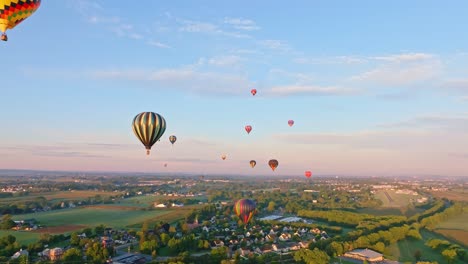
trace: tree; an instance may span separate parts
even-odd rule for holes
[[[274,201],[270,201],[267,208],[268,211],[271,212],[275,210],[276,205]]]
[[[75,248],[71,248],[67,250],[66,250],[63,255],[62,258],[64,262],[77,263],[79,263],[83,261],[83,257],[81,251],[81,250]]]
[[[75,232],[74,231],[71,235],[70,240],[70,244],[74,246],[78,246],[80,242],[80,239],[77,233]]]
[[[413,255],[414,256],[416,261],[417,261],[421,260],[422,254],[420,250],[416,250]]]
[[[95,234],[98,235],[103,235],[105,230],[105,226],[102,224],[100,225],[95,227]]]
[[[454,260],[457,255],[456,251],[453,249],[447,249],[443,251],[442,250],[442,254],[446,259],[448,264],[453,263]]]
[[[11,215],[7,214],[6,214],[2,216],[2,219],[0,225],[0,229],[10,229],[15,226],[16,226],[15,222],[12,220]]]

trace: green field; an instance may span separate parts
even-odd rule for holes
[[[413,255],[417,250],[420,250],[422,254],[424,260],[436,261],[439,263],[447,263],[440,253],[424,245],[426,241],[432,238],[446,239],[440,235],[434,233],[426,230],[421,230],[422,240],[414,240],[406,239],[398,242],[387,247],[386,252],[390,256],[387,258],[395,258],[401,262],[409,262],[414,263],[415,259]],[[463,261],[457,261],[452,264],[463,264]]]
[[[396,190],[380,190],[375,193],[376,198],[381,200],[383,204],[382,207],[397,208],[399,208],[406,207],[412,203],[412,200],[416,201],[415,200],[422,197],[421,195],[415,195],[399,193],[396,193]],[[388,193],[389,197],[388,198],[386,194],[384,193]]]
[[[435,232],[436,232],[448,238],[456,241],[465,246],[468,246],[468,212],[461,215],[450,219],[441,223],[436,227]]]
[[[12,235],[16,237],[16,241],[20,244],[23,245],[27,245],[36,242],[39,238],[40,234],[39,233],[35,233],[23,231],[10,231],[0,230],[0,237],[6,236],[8,235]]]
[[[405,216],[410,217],[416,214],[424,212],[424,209],[411,207],[411,208],[406,207],[396,208],[392,208],[388,207],[384,208],[382,207],[378,207],[380,208],[363,208],[355,210],[359,213],[368,214],[379,216],[394,215],[401,215]]]
[[[57,192],[38,193],[34,193],[24,196],[17,196],[5,198],[0,198],[0,204],[9,204],[17,202],[32,201],[40,197],[43,197],[50,201],[78,200],[85,199],[89,197],[94,197],[95,195],[99,195],[103,197],[115,196],[119,194],[115,192],[91,191],[59,191]]]
[[[142,222],[146,220],[156,219],[160,216],[170,212],[169,210],[155,210],[151,211],[135,210],[123,210],[119,208],[113,208],[109,206],[95,206],[91,207],[79,208],[56,210],[46,212],[16,215],[12,218],[15,220],[34,218],[42,225],[49,227],[68,225],[81,225],[93,227],[102,224],[115,228],[122,228]]]

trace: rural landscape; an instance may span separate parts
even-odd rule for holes
[[[78,263],[252,263],[354,263],[361,261],[376,263],[371,257],[381,258],[377,263],[466,263],[468,240],[468,182],[466,178],[456,179],[344,177],[335,176],[310,178],[294,177],[249,178],[237,176],[191,175],[170,176],[145,174],[85,173],[21,171],[2,171],[0,201],[1,225],[1,261],[11,263]],[[239,200],[247,198],[256,202],[256,209],[252,219],[246,223],[235,213],[234,204]],[[364,249],[369,259],[359,259],[354,251]]]

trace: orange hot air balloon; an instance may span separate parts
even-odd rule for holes
[[[226,159],[226,155],[224,154],[221,156],[222,160],[225,160]]]
[[[308,179],[309,178],[312,176],[312,172],[310,171],[305,171],[305,175]]]
[[[256,165],[256,161],[255,160],[251,160],[250,163],[250,165],[253,169]]]
[[[252,126],[248,125],[244,127],[246,128],[245,129],[248,134],[252,131]]]
[[[290,127],[294,125],[294,120],[288,120],[288,124]]]
[[[270,160],[269,160],[268,164],[271,168],[274,172],[275,170],[278,166],[279,164],[277,160],[276,159],[272,159]]]
[[[251,92],[252,95],[255,96],[257,92],[257,90],[256,89],[252,89]]]

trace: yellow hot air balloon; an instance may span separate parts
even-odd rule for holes
[[[2,33],[1,40],[6,41],[9,39],[5,33],[8,29],[12,29],[33,14],[39,7],[41,3],[41,0],[0,0],[0,30]]]

